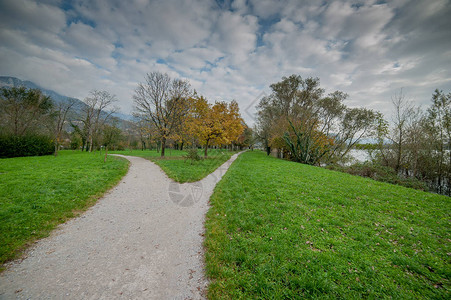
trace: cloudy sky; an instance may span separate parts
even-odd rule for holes
[[[0,0],[0,75],[16,77],[32,81],[45,88],[52,89],[62,94],[84,99],[92,89],[105,90],[117,95],[122,113],[130,113],[133,107],[132,96],[138,83],[143,81],[146,73],[154,71],[168,72],[169,76],[188,79],[193,87],[211,101],[218,100],[238,100],[245,120],[252,124],[252,104],[264,93],[270,93],[268,85],[292,74],[319,77],[327,92],[340,90],[350,94],[346,104],[351,107],[364,106],[389,114],[391,97],[402,88],[405,95],[419,105],[427,106],[436,87],[451,93],[451,0],[340,1],[242,0],[227,1],[191,0],[184,1],[110,0]]]

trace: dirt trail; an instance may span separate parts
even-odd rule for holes
[[[190,184],[179,184],[169,179],[161,169],[150,161],[137,157],[126,157],[131,163],[129,171],[117,186],[111,190],[91,208],[82,215],[60,226],[48,237],[37,242],[27,253],[26,259],[10,263],[6,271],[0,274],[0,299],[173,299],[202,299],[208,282],[204,276],[203,265],[203,224],[208,207],[208,200],[216,184],[237,156],[235,155],[214,172],[199,182]]]

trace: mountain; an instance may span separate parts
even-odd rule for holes
[[[74,107],[76,111],[81,111],[82,108],[86,106],[86,104],[80,100],[75,98],[64,96],[54,91],[43,88],[30,81],[24,81],[14,77],[4,76],[0,76],[0,87],[12,87],[23,86],[27,88],[33,89],[37,89],[41,90],[44,95],[51,97],[53,101],[57,103],[66,102],[70,100],[75,101]]]
[[[76,98],[64,96],[52,90],[45,89],[30,81],[24,81],[15,77],[5,76],[0,76],[0,87],[12,87],[23,86],[27,88],[33,89],[37,89],[41,90],[44,95],[51,97],[54,102],[59,103],[63,102],[74,101],[75,103],[73,107],[76,112],[81,112],[84,107],[87,105],[82,101]],[[113,115],[118,118],[129,121],[133,119],[132,116],[120,113],[114,113]]]

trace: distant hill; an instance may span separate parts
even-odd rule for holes
[[[75,103],[74,107],[78,112],[87,105],[84,102],[78,99],[65,96],[61,95],[54,91],[43,88],[30,81],[24,81],[20,79],[14,77],[4,76],[0,76],[0,87],[14,87],[23,86],[27,88],[33,89],[37,89],[41,90],[44,95],[49,96],[57,103],[66,102],[72,99]]]
[[[33,89],[37,89],[41,90],[44,95],[51,97],[53,101],[57,103],[70,101],[71,100],[75,101],[74,107],[75,111],[80,112],[86,105],[84,102],[76,98],[64,96],[52,90],[45,89],[30,81],[24,81],[15,77],[5,76],[0,76],[0,87],[12,87],[23,86],[27,88]],[[124,120],[130,121],[134,117],[127,115],[120,113],[115,113],[114,116]]]

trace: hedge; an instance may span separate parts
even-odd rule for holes
[[[41,135],[32,135],[20,136],[8,135],[0,134],[0,158],[6,158],[28,156],[35,156],[48,155],[54,153],[54,145],[52,139],[47,136]]]

